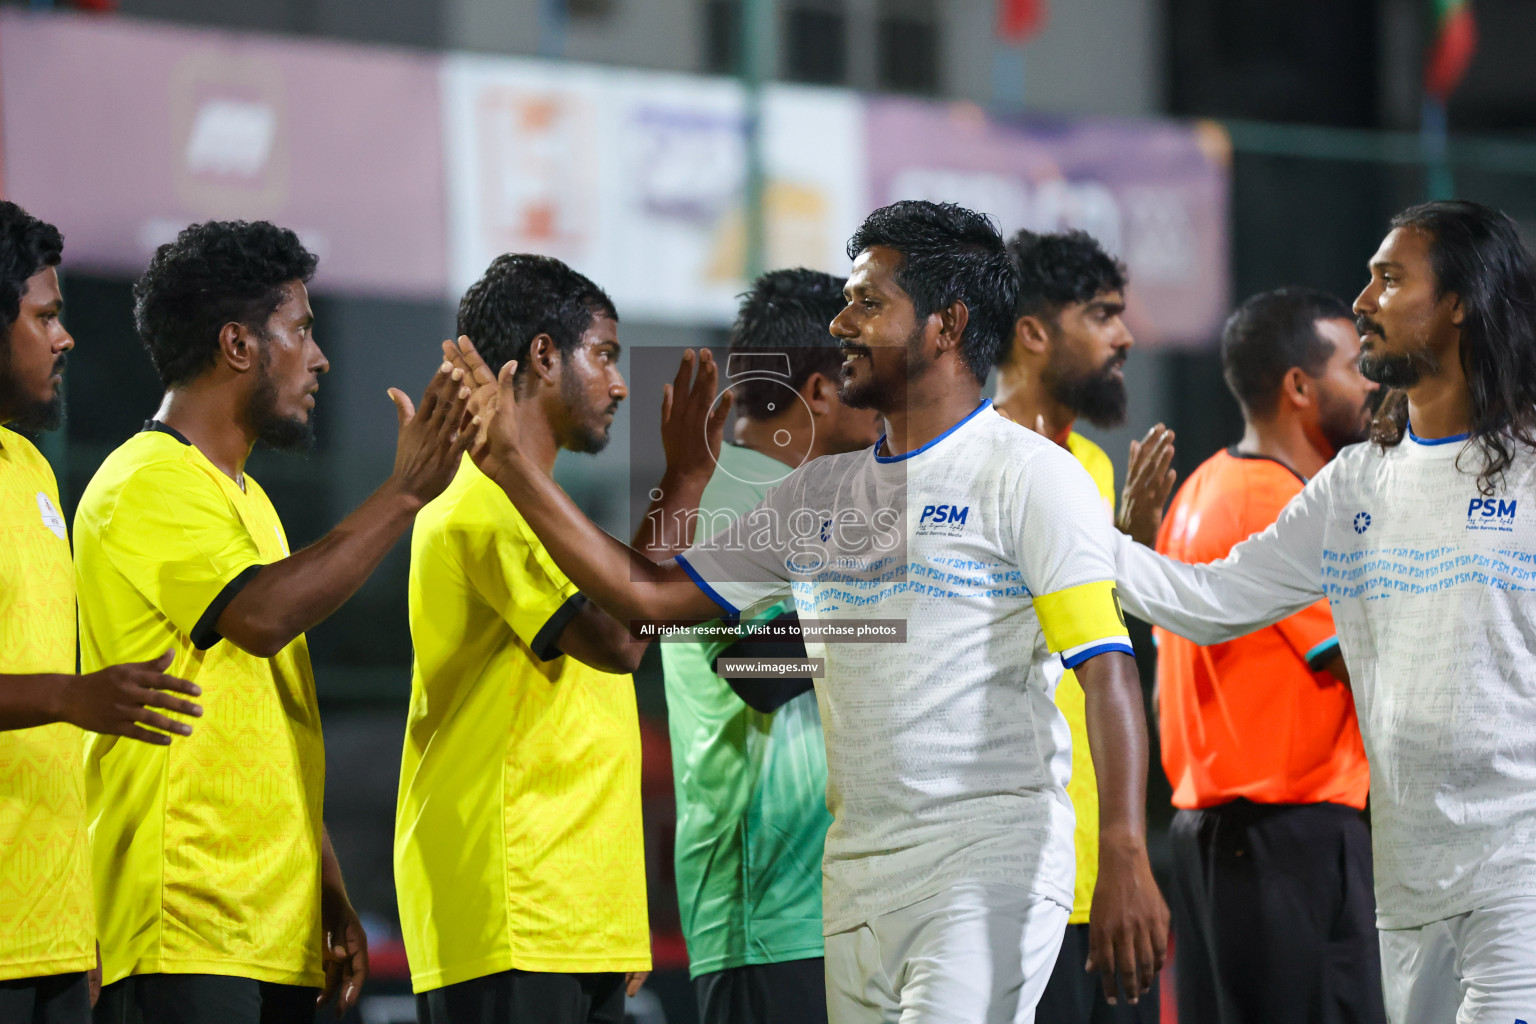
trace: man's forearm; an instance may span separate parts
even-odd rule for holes
[[[64,721],[60,698],[70,677],[59,674],[40,673],[36,674],[0,674],[0,731],[24,729]]]
[[[653,562],[659,563],[671,559],[691,546],[696,528],[699,507],[703,492],[708,483],[708,476],[675,474],[667,472],[658,485],[633,540],[632,547]]]
[[[1146,838],[1145,813],[1148,740],[1139,679],[1134,659],[1124,653],[1112,652],[1093,657],[1075,669],[1085,695],[1085,718],[1092,761],[1097,779],[1101,844],[1107,840],[1144,847]]]
[[[413,521],[422,502],[391,479],[320,540],[282,560],[263,567],[221,613],[216,626],[219,634],[244,650],[262,657],[271,657],[304,632],[324,621],[358,590]]]
[[[626,626],[636,619],[688,619],[713,617],[719,610],[674,562],[661,566],[607,534],[588,519],[561,488],[518,454],[494,471],[493,478],[506,492],[559,567],[589,599]]]

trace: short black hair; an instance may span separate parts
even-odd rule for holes
[[[842,295],[843,281],[827,273],[801,268],[773,270],[759,277],[743,296],[731,333],[730,353],[783,353],[789,364],[788,386],[797,392],[815,372],[835,380],[843,358],[835,338],[830,334],[830,324],[846,305]],[[752,376],[731,387],[741,414],[757,419],[768,418],[777,383],[768,377]]]
[[[548,335],[562,355],[574,351],[596,317],[605,316],[618,322],[618,314],[610,297],[596,284],[555,257],[510,252],[494,259],[482,277],[467,290],[458,306],[457,332],[468,336],[491,368],[497,371],[509,360],[518,360],[517,377],[524,376],[530,344],[540,333]]]
[[[959,300],[967,306],[969,320],[960,342],[960,354],[973,375],[981,382],[998,362],[1012,334],[1013,315],[1018,289],[1018,276],[996,225],[986,216],[954,204],[909,200],[888,205],[870,213],[846,246],[850,259],[873,246],[887,246],[903,256],[895,280],[911,299],[919,321]]]
[[[62,236],[56,227],[33,216],[13,202],[0,201],[0,329],[7,335],[20,314],[20,301],[25,292],[28,280],[48,267],[58,266],[61,261],[63,242]]]
[[[1007,243],[1008,252],[1019,272],[1020,281],[1014,317],[1032,316],[1052,320],[1066,306],[1090,302],[1104,292],[1125,290],[1128,275],[1124,264],[1107,253],[1092,236],[1078,229],[1048,235],[1020,229]]]
[[[1265,417],[1274,411],[1284,375],[1293,367],[1318,377],[1333,354],[1335,346],[1317,333],[1317,321],[1331,319],[1355,320],[1350,306],[1336,296],[1314,289],[1292,287],[1260,293],[1244,301],[1227,319],[1221,335],[1221,354],[1224,377],[1229,389],[1246,411]]]
[[[217,358],[219,333],[226,324],[238,323],[259,331],[283,300],[283,287],[292,281],[309,282],[319,262],[292,231],[265,221],[212,221],[186,226],[173,241],[157,248],[146,271],[133,286],[136,327],[164,387],[169,388],[192,381],[214,364]]]

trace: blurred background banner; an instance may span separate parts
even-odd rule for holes
[[[1193,346],[1211,344],[1228,310],[1230,289],[1228,227],[1230,148],[1225,132],[1215,124],[1016,116],[990,118],[976,106],[895,99],[869,99],[866,114],[871,207],[911,198],[951,201],[992,214],[1007,234],[1022,228],[1044,232],[1076,228],[1087,231],[1127,264],[1130,274],[1128,320],[1139,344]]]
[[[140,274],[154,248],[191,222],[212,219],[268,219],[292,228],[322,257],[315,287],[323,291],[436,298],[446,289],[444,206],[436,56],[385,49],[196,30],[79,16],[39,17],[11,9],[0,11],[0,85],[4,95],[5,196],[59,225],[67,239],[70,268]]]
[[[662,323],[729,324],[746,283],[746,150],[744,94],[733,80],[456,55],[444,60],[442,96],[450,206],[451,296],[462,292],[498,253],[534,250],[559,257],[604,285],[625,317]],[[853,93],[788,87],[771,90],[764,105],[767,243],[770,265],[800,264],[832,270],[848,266],[842,245],[864,213],[861,103]]]

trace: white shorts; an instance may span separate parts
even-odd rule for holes
[[[1014,886],[967,883],[825,939],[825,966],[829,1024],[1033,1024],[1036,1006],[1054,967],[1069,916],[1068,908]]]
[[[1380,931],[1385,1004],[1389,1020],[1394,1024],[1536,1024],[1536,898],[1521,898],[1493,907],[1481,909],[1417,928]]]

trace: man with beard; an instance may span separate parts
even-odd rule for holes
[[[65,355],[75,344],[60,319],[63,304],[57,271],[63,247],[58,229],[0,200],[0,541],[0,762],[7,766],[0,779],[0,1021],[83,1024],[90,1019],[89,973],[96,965],[84,770],[80,756],[85,730],[164,745],[191,732],[190,725],[152,710],[158,706],[196,717],[202,709],[172,694],[199,695],[196,685],[161,674],[171,661],[167,653],[142,664],[113,666],[76,676],[75,578],[52,467],[22,434],[57,428],[62,420]]]
[[[1110,579],[1111,529],[1087,473],[1060,447],[997,414],[979,394],[1012,325],[1018,275],[994,226],[982,215],[948,204],[900,202],[871,213],[847,246],[854,264],[832,332],[843,351],[841,398],[884,415],[888,434],[869,450],[814,459],[793,472],[751,512],[660,566],[602,533],[540,471],[522,435],[512,365],[496,377],[461,339],[458,369],[474,376],[478,464],[505,490],[552,556],[589,597],[619,619],[706,619],[793,596],[802,620],[853,634],[872,619],[900,622],[901,642],[807,642],[826,670],[816,684],[827,751],[829,810],[823,893],[827,999],[832,1024],[951,1021],[1028,1022],[1056,958],[1072,900],[1072,812],[1066,793],[1069,733],[1050,696],[1042,665],[1055,656],[1079,671],[1099,777],[1101,862],[1091,956],[1106,988],[1134,1000],[1146,992],[1164,956],[1167,915],[1146,858],[1144,821],[1146,740],[1138,678]]]
[[[412,540],[408,610],[415,657],[395,835],[395,874],[401,922],[421,1024],[623,1024],[625,994],[635,995],[650,967],[640,783],[641,744],[632,673],[645,647],[583,595],[558,567],[502,489],[466,459],[452,485],[421,512]],[[516,408],[525,451],[548,481],[560,450],[593,453],[602,450],[627,387],[619,368],[618,315],[610,298],[594,283],[551,256],[508,254],[498,257],[460,302],[457,328],[499,363],[517,361]],[[707,434],[717,449],[729,402],[710,415],[717,370],[706,353],[691,385],[692,353],[688,353],[663,409],[663,437],[670,470],[691,476],[678,489],[696,502],[713,462],[700,448]]]
[[[1393,388],[1374,417],[1371,444],[1348,447],[1314,475],[1269,528],[1208,565],[1185,565],[1130,542],[1118,541],[1121,593],[1134,613],[1203,645],[1221,644],[1328,598],[1370,766],[1373,860],[1386,1016],[1398,1024],[1529,1020],[1536,996],[1536,668],[1533,568],[1536,560],[1536,267],[1511,218],[1473,202],[1428,203],[1400,214],[1370,263],[1370,282],[1355,301],[1364,376]],[[1274,884],[1260,895],[1287,900],[1296,888]],[[1248,859],[1253,850],[1237,843],[1228,855]]]
[[[1159,628],[1157,685],[1162,761],[1174,792],[1172,913],[1178,944],[1178,1010],[1182,1024],[1261,1019],[1281,1024],[1375,1024],[1383,1020],[1368,829],[1362,817],[1370,779],[1348,680],[1326,599],[1286,618],[1240,638],[1204,647]],[[1199,563],[1224,558],[1235,544],[1271,525],[1310,479],[1344,448],[1367,439],[1374,386],[1357,369],[1360,345],[1349,306],[1328,294],[1302,289],[1283,289],[1250,297],[1231,315],[1223,330],[1221,350],[1226,382],[1243,410],[1243,439],[1204,462],[1179,490],[1158,538],[1157,549],[1181,561]],[[1137,471],[1168,445],[1155,432],[1144,456],[1133,459],[1132,477],[1152,482],[1160,474]],[[1144,505],[1160,509],[1161,496],[1152,496]]]
[[[1021,229],[1008,243],[1009,254],[1021,274],[1011,341],[999,365],[996,406],[1004,415],[1046,436],[1075,456],[1092,478],[1109,517],[1114,515],[1115,495],[1112,464],[1101,448],[1072,429],[1079,416],[1105,429],[1123,424],[1128,401],[1122,369],[1134,340],[1124,320],[1126,276],[1124,266],[1104,252],[1092,237],[1080,231],[1043,235]],[[1088,953],[1090,911],[1098,870],[1098,797],[1084,711],[1084,692],[1073,671],[1054,665],[1055,699],[1072,732],[1072,773],[1068,788],[1075,815],[1076,876],[1072,911],[1057,963],[1036,1013],[1041,1022],[1106,1020],[1157,1021],[1159,995],[1156,985],[1140,1003],[1107,1006],[1102,988],[1083,969]],[[1143,517],[1138,521],[1149,543],[1156,529]]]
[[[86,670],[175,650],[172,671],[202,686],[205,712],[196,735],[169,748],[125,743],[112,736],[92,736],[85,753],[95,891],[105,987],[95,1013],[99,1024],[282,1024],[313,1019],[317,998],[337,994],[340,1011],[354,1004],[367,970],[366,942],[322,823],[324,758],[318,710],[304,632],[324,620],[358,589],[427,502],[447,485],[459,461],[460,388],[440,369],[417,412],[404,394],[391,388],[400,424],[394,472],[375,493],[320,541],[291,555],[279,516],[244,466],[255,443],[288,449],[308,442],[315,390],[328,364],[316,342],[306,285],[317,263],[292,232],[264,222],[210,222],[189,227],[158,250],[134,289],[136,326],[166,390],[160,408],[143,429],[107,457],[86,489],[75,519],[81,655]]]

